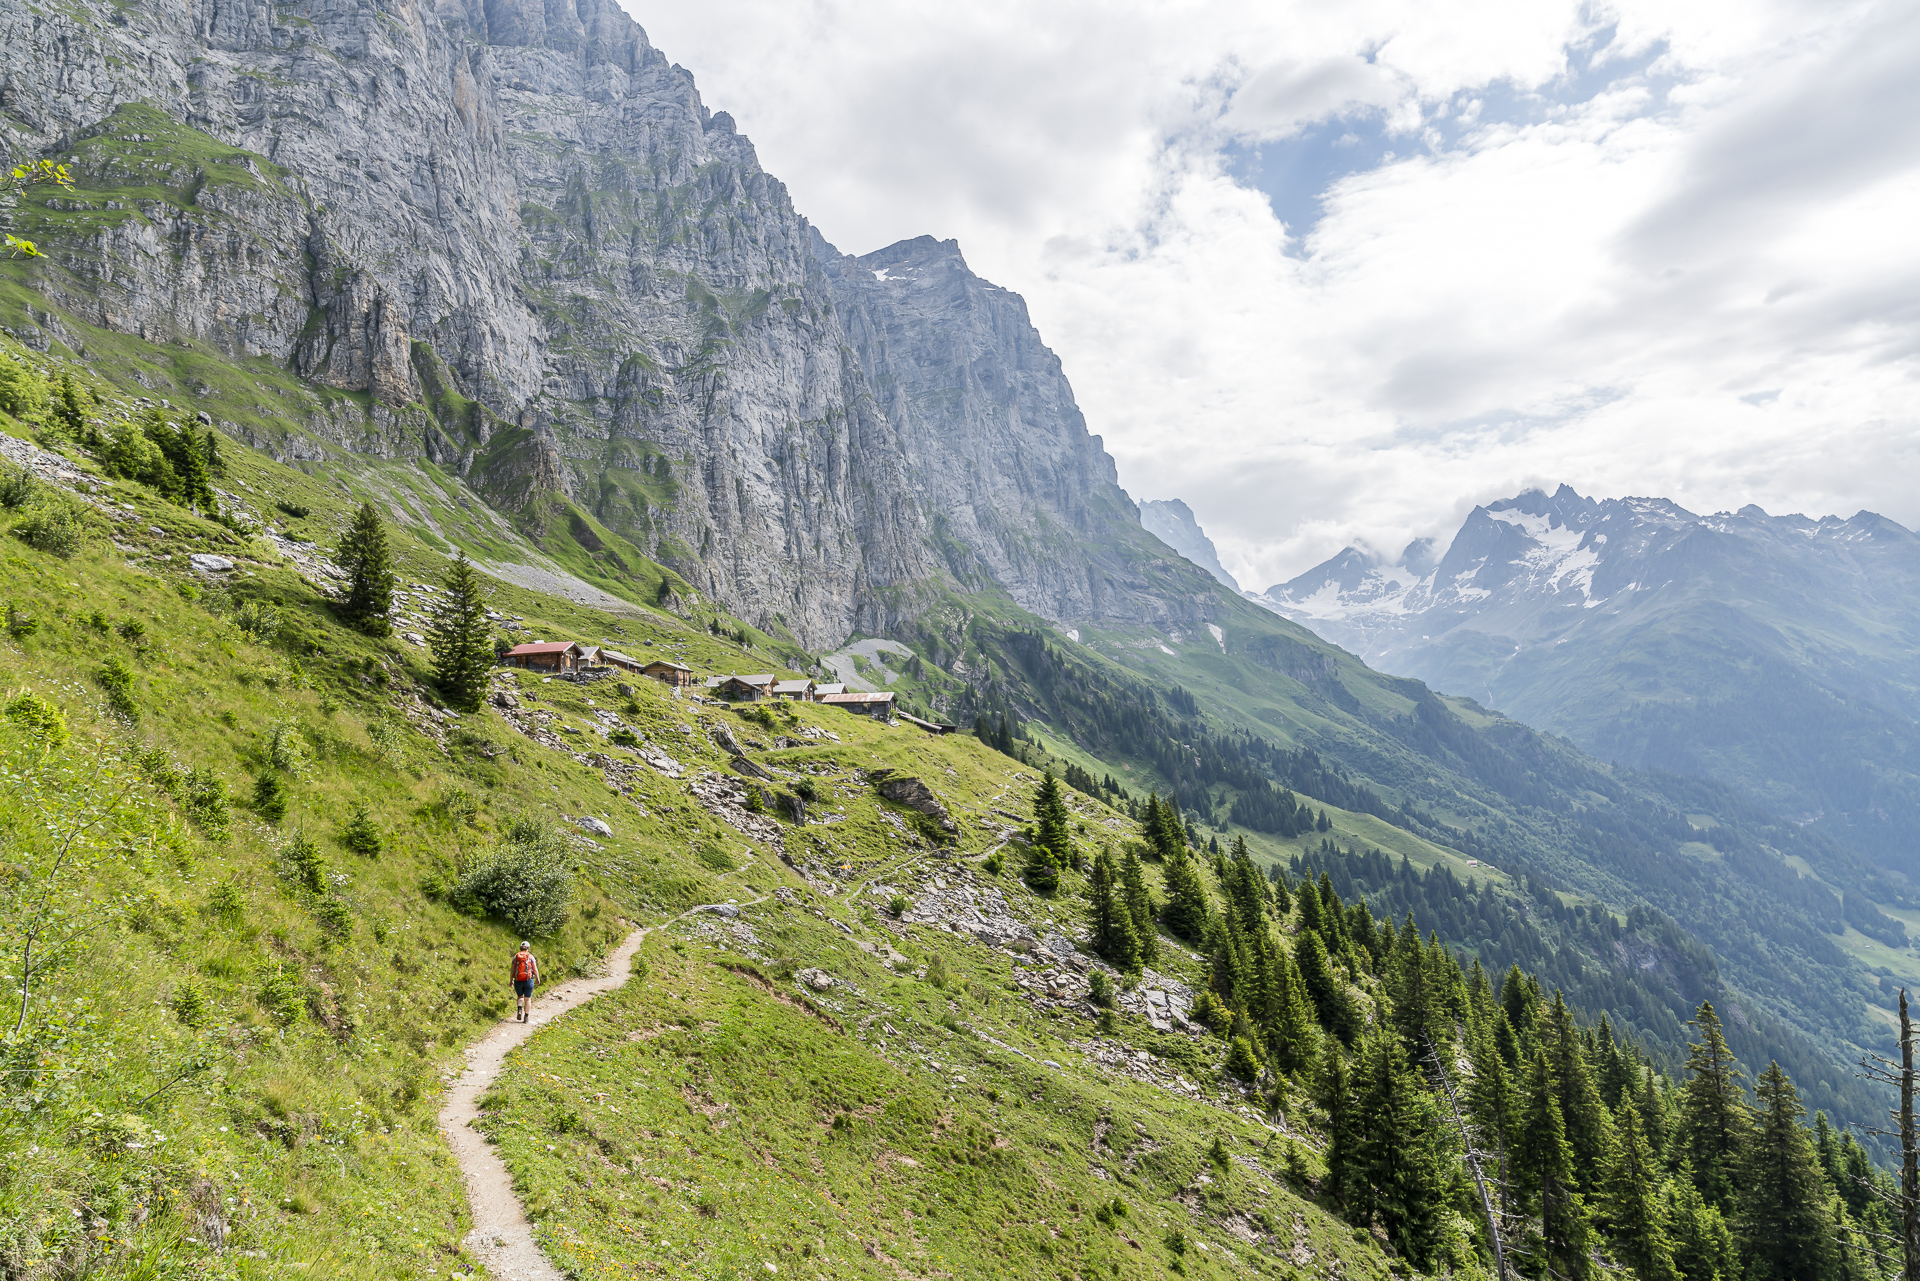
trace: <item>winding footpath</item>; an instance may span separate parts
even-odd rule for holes
[[[497,1281],[567,1281],[539,1249],[520,1201],[514,1193],[511,1174],[486,1138],[472,1126],[480,1113],[478,1102],[496,1082],[509,1052],[560,1015],[625,984],[631,976],[632,959],[649,933],[721,905],[699,905],[668,921],[631,932],[608,958],[607,974],[564,982],[537,999],[528,1023],[510,1019],[497,1024],[466,1051],[467,1066],[450,1088],[437,1122],[463,1174],[474,1225],[462,1244],[470,1255],[482,1262]],[[742,909],[766,900],[763,895],[735,905]]]

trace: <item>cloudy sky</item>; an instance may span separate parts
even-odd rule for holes
[[[1392,557],[1416,534],[1447,539],[1473,503],[1563,481],[1594,495],[1661,494],[1703,512],[1756,502],[1769,510],[1849,514],[1864,507],[1920,527],[1920,6],[1774,0],[1292,3],[1288,0],[972,0],[964,6],[854,0],[622,0],[669,57],[694,71],[709,106],[730,111],[804,211],[840,249],[860,254],[915,234],[956,237],[975,271],[1023,294],[1135,497],[1186,499],[1245,586],[1268,587],[1357,540]]]

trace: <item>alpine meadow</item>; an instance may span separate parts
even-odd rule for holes
[[[1899,706],[1819,718],[1817,752],[1769,711],[1837,687],[1813,659],[1760,645],[1780,680],[1720,644],[1716,613],[1594,618],[1581,645],[1506,668],[1482,623],[1446,609],[1359,553],[1254,598],[1239,592],[1184,504],[1149,503],[1149,527],[1020,296],[973,273],[956,241],[920,236],[856,257],[827,242],[734,124],[613,0],[0,1],[0,138],[8,149],[0,317],[0,1279],[199,1278],[1385,1278],[1854,1281],[1920,1278],[1920,1186],[1907,984],[1920,982]],[[1662,626],[1764,687],[1719,739],[1665,686],[1635,711],[1617,701]],[[1887,728],[1881,804],[1843,822],[1803,812],[1854,787],[1859,725]],[[1471,518],[1490,546],[1540,506],[1533,494]],[[540,970],[525,1024],[508,968],[524,939]],[[1870,645],[1877,680],[1906,658],[1887,627]],[[1566,491],[1567,520],[1617,519]],[[1789,593],[1750,615],[1806,614]]]

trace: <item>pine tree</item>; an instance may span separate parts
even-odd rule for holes
[[[1035,824],[1038,843],[1050,853],[1058,869],[1063,869],[1074,864],[1075,860],[1069,818],[1057,780],[1048,770],[1037,788],[1034,799]]]
[[[486,591],[463,551],[458,552],[442,578],[442,592],[430,629],[437,684],[450,706],[464,713],[479,710],[492,660],[486,616]]]
[[[1087,891],[1091,908],[1092,940],[1096,953],[1121,970],[1133,971],[1140,967],[1139,944],[1126,898],[1110,850],[1103,848],[1095,857],[1089,877]]]
[[[1642,1134],[1635,1109],[1629,1104],[1620,1110],[1620,1124],[1604,1186],[1604,1203],[1615,1259],[1633,1269],[1640,1281],[1679,1281],[1653,1159]]]
[[[1680,1091],[1680,1142],[1693,1166],[1697,1186],[1710,1204],[1726,1213],[1734,1199],[1734,1166],[1744,1137],[1751,1124],[1742,1086],[1743,1076],[1721,1030],[1721,1024],[1710,1002],[1703,1002],[1694,1021],[1702,1040],[1690,1046],[1687,1068],[1689,1078]]]
[[[1583,1039],[1560,992],[1556,991],[1542,1036],[1553,1069],[1567,1140],[1574,1156],[1577,1187],[1589,1194],[1596,1188],[1610,1144],[1610,1122],[1596,1086],[1582,1044]]]
[[[1052,853],[1040,840],[1037,834],[1029,830],[1022,876],[1027,885],[1037,893],[1052,894],[1059,888],[1059,866]]]
[[[1137,942],[1139,962],[1143,965],[1150,964],[1159,958],[1155,907],[1146,880],[1143,867],[1130,845],[1125,851],[1120,866],[1120,882],[1122,898],[1130,917]]]
[[[1370,1200],[1358,1151],[1361,1143],[1352,1085],[1343,1054],[1335,1042],[1328,1039],[1318,1075],[1317,1101],[1327,1117],[1326,1178],[1322,1191],[1335,1205],[1344,1208],[1353,1218],[1356,1204],[1365,1204]]]
[[[1777,1064],[1772,1062],[1756,1084],[1757,1115],[1737,1155],[1738,1206],[1733,1225],[1750,1281],[1818,1281],[1829,1276],[1835,1259],[1827,1221],[1827,1193],[1814,1150],[1799,1120],[1805,1114],[1794,1086]]]
[[[1163,805],[1155,791],[1150,793],[1140,820],[1141,835],[1155,859],[1165,859],[1171,852],[1165,844],[1165,824],[1163,820]]]
[[[362,503],[336,553],[336,559],[349,578],[347,593],[338,608],[345,624],[369,636],[384,637],[391,634],[391,599],[397,580],[383,523],[370,503]]]
[[[1195,860],[1187,855],[1182,844],[1166,860],[1164,877],[1168,898],[1162,918],[1170,933],[1190,942],[1197,942],[1204,938],[1206,927],[1212,912]]]

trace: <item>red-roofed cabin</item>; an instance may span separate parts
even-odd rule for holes
[[[586,665],[586,654],[576,642],[537,642],[516,646],[505,655],[504,662],[510,666],[554,673],[573,671]]]

